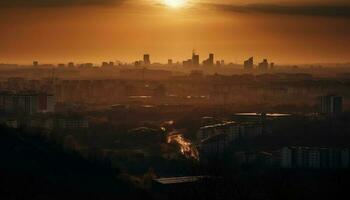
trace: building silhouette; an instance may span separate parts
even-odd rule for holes
[[[345,169],[350,167],[350,160],[349,158],[350,152],[348,148],[344,148],[308,147],[297,146],[293,147],[284,147],[281,149],[280,162],[280,166],[283,168],[292,168],[313,169]]]
[[[68,65],[69,68],[71,68],[75,67],[75,64],[73,62],[69,62]]]
[[[214,65],[214,55],[215,54],[211,53],[209,54],[209,58],[203,61],[203,65],[207,67],[215,66]]]
[[[35,67],[39,66],[39,62],[37,61],[33,61],[33,66]]]
[[[196,51],[193,51],[192,56],[192,66],[197,67],[199,66],[199,55],[194,52]]]
[[[168,65],[173,65],[173,60],[172,59],[168,59]]]
[[[252,57],[251,56],[248,60],[244,61],[244,69],[247,70],[252,70],[254,66],[254,58]]]
[[[2,92],[4,93],[0,93],[0,110],[5,112],[6,113],[15,113],[30,114],[34,114],[40,112],[54,112],[55,104],[55,100],[54,96],[46,93],[28,92],[13,93],[11,92]]]
[[[342,113],[342,109],[343,99],[341,96],[332,95],[328,95],[326,96],[322,96],[321,99],[321,113],[326,114],[337,114]]]
[[[150,59],[150,55],[148,54],[144,54],[143,59],[144,66],[145,65],[150,65],[151,63]]]
[[[225,61],[223,60],[221,60],[221,66],[225,66]]]
[[[183,66],[186,67],[198,67],[199,65],[199,55],[195,53],[194,49],[192,53],[192,58],[187,60],[183,61]]]
[[[183,61],[183,66],[186,67],[192,67],[192,59],[188,59],[188,60]]]
[[[266,58],[265,60],[264,58],[263,62],[259,63],[258,68],[260,71],[267,71],[269,67],[269,64]]]

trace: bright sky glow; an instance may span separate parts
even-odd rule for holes
[[[164,0],[164,4],[170,7],[175,8],[179,8],[185,6],[186,2],[186,0]]]

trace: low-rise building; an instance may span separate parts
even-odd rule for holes
[[[20,92],[16,93],[10,92],[4,92],[0,94],[0,110],[1,110],[7,113],[16,113],[33,114],[41,112],[54,112],[55,104],[55,100],[53,95],[48,94],[44,93],[28,92]]]
[[[6,120],[5,123],[6,126],[11,128],[15,128],[15,129],[19,127],[18,121],[16,120]]]
[[[326,95],[328,96],[324,96],[320,97],[321,109],[322,110],[320,110],[322,114],[338,114],[342,113],[343,105],[343,99],[341,96],[331,95]]]
[[[199,147],[199,151],[200,157],[207,157],[205,158],[212,157],[217,157],[223,154],[227,148],[229,144],[229,139],[228,135],[224,134],[220,134],[213,136],[202,141]]]
[[[89,128],[89,123],[86,119],[82,118],[72,118],[69,117],[65,118],[61,118],[57,119],[56,124],[57,127],[63,129],[85,129]]]
[[[330,148],[308,147],[283,147],[280,151],[281,155],[280,160],[280,167],[285,168],[296,168],[319,169],[329,169],[348,168],[350,167],[349,162],[350,157],[348,148]]]
[[[197,133],[197,137],[199,141],[202,141],[217,135],[224,134],[228,136],[228,141],[231,142],[235,140],[240,138],[242,139],[246,139],[253,138],[262,134],[263,132],[263,128],[261,123],[249,122],[239,123],[232,121],[228,122],[227,122],[211,125],[201,127]]]

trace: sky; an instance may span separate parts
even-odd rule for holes
[[[210,52],[215,53],[217,59],[223,59],[227,62],[242,63],[246,58],[253,56],[258,60],[265,58],[276,63],[285,64],[318,63],[350,62],[350,1],[346,0],[186,0],[182,6],[172,7],[164,0],[0,0],[0,63],[31,63],[34,59],[43,63],[78,62],[90,62],[99,63],[103,61],[117,61],[130,62],[141,59],[144,53],[150,53],[152,62],[160,62],[164,63],[170,58],[178,62],[190,57],[193,49],[200,54],[200,60],[205,59]]]

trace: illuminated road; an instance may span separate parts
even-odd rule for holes
[[[194,147],[190,141],[183,137],[183,134],[175,131],[168,134],[167,141],[168,143],[172,143],[174,142],[178,144],[180,148],[181,153],[187,157],[188,158],[192,158],[198,160],[199,158],[198,150]]]

